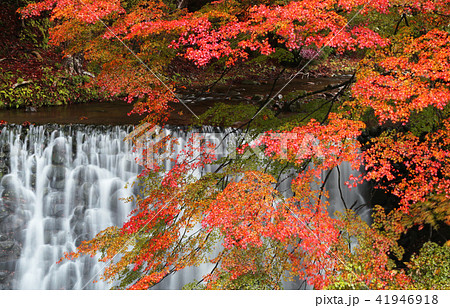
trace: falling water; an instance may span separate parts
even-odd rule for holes
[[[65,252],[73,251],[84,240],[92,239],[98,232],[110,226],[123,224],[135,204],[123,200],[139,193],[139,187],[125,184],[135,182],[140,169],[130,145],[123,140],[133,130],[133,126],[119,126],[48,125],[24,127],[18,126],[4,126],[0,138],[0,256],[0,289],[107,289],[111,286],[102,281],[94,283],[104,267],[95,258],[81,257],[73,261],[57,262]],[[340,167],[340,175],[333,173],[327,183],[331,200],[337,210],[348,204],[364,204],[364,190],[353,189],[352,193],[336,191],[351,170],[347,163]],[[206,264],[196,268],[184,269],[155,287],[159,289],[177,289],[210,271],[213,265]],[[219,158],[228,153],[227,144],[221,140],[232,131],[205,126],[201,132],[205,139],[220,146],[215,150]],[[179,139],[175,154],[179,153],[192,133],[179,128],[164,131]],[[212,165],[195,171],[195,176],[200,177],[203,173],[213,171],[216,166]],[[289,179],[280,185],[280,190],[289,190]],[[166,171],[173,165],[167,159]],[[286,284],[287,289],[296,287]]]
[[[73,126],[60,127],[54,126],[41,126],[25,128],[18,126],[3,128],[0,144],[3,157],[9,157],[9,169],[1,181],[2,210],[10,213],[9,218],[13,225],[2,222],[4,237],[14,237],[18,246],[22,246],[20,257],[15,266],[13,289],[76,289],[87,288],[104,289],[108,287],[102,282],[94,284],[88,282],[96,278],[101,266],[93,258],[83,257],[74,261],[67,261],[57,264],[64,252],[71,251],[84,240],[90,239],[106,227],[122,224],[133,207],[131,202],[124,202],[122,198],[133,195],[132,188],[124,188],[126,183],[135,181],[139,168],[132,156],[129,146],[122,140],[133,127],[105,127],[101,128]],[[23,230],[17,230],[16,225],[20,226]]]

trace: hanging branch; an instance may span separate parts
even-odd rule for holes
[[[403,13],[400,19],[397,23],[394,31],[394,35],[396,35],[398,31],[400,25],[403,19],[404,21],[405,19],[405,25],[409,27],[409,22],[408,24],[406,13]]]

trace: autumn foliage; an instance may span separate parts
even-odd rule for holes
[[[366,1],[351,0],[255,1],[214,1],[195,11],[179,8],[169,1],[46,0],[33,3],[19,11],[25,17],[36,16],[48,11],[54,24],[51,30],[51,43],[62,46],[66,55],[82,52],[99,75],[91,81],[113,96],[123,96],[134,105],[134,112],[147,114],[146,122],[163,125],[178,85],[164,76],[164,68],[174,60],[182,58],[195,64],[200,69],[219,64],[224,68],[236,66],[260,55],[270,57],[280,48],[293,53],[306,49],[312,50],[314,59],[325,47],[339,56],[351,51],[365,55],[358,68],[350,91],[335,96],[320,117],[286,118],[270,129],[258,127],[253,118],[246,123],[249,134],[255,137],[252,143],[240,142],[234,156],[216,161],[213,144],[190,140],[184,152],[174,162],[174,167],[166,173],[163,165],[146,165],[140,177],[143,193],[129,219],[123,226],[110,227],[66,256],[68,260],[82,254],[101,255],[101,260],[109,263],[102,278],[116,282],[116,288],[148,289],[173,273],[190,266],[211,262],[213,270],[189,288],[225,289],[280,289],[284,280],[300,277],[316,288],[356,288],[379,289],[419,288],[418,278],[410,273],[403,257],[402,235],[430,220],[410,221],[410,210],[426,213],[430,210],[423,205],[437,195],[445,199],[438,206],[444,206],[450,192],[450,146],[448,103],[450,99],[450,37],[447,31],[450,1],[404,0]],[[350,210],[331,218],[322,174],[339,166],[348,161],[355,171],[364,165],[367,173],[346,179],[349,189],[365,180],[394,197],[397,203],[387,211],[376,207],[373,226],[369,226]],[[277,189],[278,178],[286,168],[294,168],[297,174],[291,182],[292,196],[283,195]],[[217,171],[198,176],[195,171],[212,164],[220,165]],[[448,211],[440,211],[441,215],[433,227],[449,225]],[[263,159],[251,153],[255,147],[262,148]],[[261,117],[261,122],[272,120],[279,114]],[[153,149],[139,148],[144,154]]]

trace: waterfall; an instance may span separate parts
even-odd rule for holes
[[[5,218],[1,221],[3,242],[11,242],[20,250],[20,257],[14,263],[14,278],[9,287],[16,289],[104,289],[108,287],[104,282],[93,284],[89,281],[96,279],[102,268],[93,258],[85,257],[56,264],[65,252],[72,251],[84,240],[90,239],[106,227],[122,224],[133,207],[132,203],[123,202],[122,198],[134,195],[132,188],[124,188],[126,183],[135,181],[140,167],[135,163],[128,144],[122,140],[133,127],[33,126],[26,128],[19,126],[3,127],[0,140],[1,158],[9,160],[3,176],[0,183],[2,200],[0,204],[1,211]],[[11,270],[12,261],[0,263],[0,269],[4,271]]]
[[[141,168],[135,161],[136,155],[132,152],[130,144],[123,140],[134,130],[133,126],[119,126],[51,125],[26,127],[10,125],[2,128],[0,142],[0,289],[107,289],[112,286],[102,281],[95,283],[104,265],[85,255],[73,261],[56,262],[67,252],[74,251],[81,242],[92,238],[99,232],[110,226],[123,224],[134,206],[133,202],[125,202],[125,198],[139,194],[139,187],[125,184],[135,182]],[[357,188],[343,196],[336,190],[351,170],[347,163],[340,168],[341,178],[336,174],[331,175],[326,188],[330,189],[330,199],[337,209],[343,208],[343,203],[353,204],[355,200],[359,203],[364,204],[364,191]],[[176,273],[156,286],[155,289],[179,289],[188,282],[199,279],[214,266],[206,264],[196,268],[188,268]],[[201,129],[203,138],[220,146],[215,150],[219,159],[228,153],[227,144],[221,140],[231,133],[231,129],[207,127]],[[165,134],[171,134],[179,140],[175,153],[179,152],[193,132],[180,128],[165,129]],[[217,167],[213,165],[194,171],[198,178],[204,173],[213,171]],[[289,190],[289,180],[281,184],[283,190]],[[174,164],[167,160],[166,171]],[[285,288],[295,288],[292,284]]]
[[[334,217],[335,212],[345,209],[351,209],[360,216],[362,220],[369,224],[372,222],[371,213],[371,207],[368,206],[367,201],[368,203],[369,188],[366,182],[360,184],[355,188],[350,189],[343,183],[348,180],[351,174],[357,175],[361,172],[358,170],[353,170],[348,162],[345,162],[330,171],[323,172],[322,179],[327,179],[324,188],[328,191],[329,195],[328,199],[329,203],[328,211],[331,216]]]

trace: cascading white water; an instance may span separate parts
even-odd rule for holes
[[[43,126],[25,128],[18,126],[3,128],[1,142],[9,145],[10,170],[8,175],[2,176],[1,187],[16,194],[15,214],[26,221],[26,227],[22,234],[22,248],[21,255],[16,267],[14,289],[104,289],[108,287],[104,282],[91,284],[101,270],[101,265],[89,257],[83,257],[74,261],[66,261],[56,264],[64,252],[71,251],[84,240],[92,238],[95,234],[109,226],[122,224],[133,207],[132,203],[123,202],[122,198],[133,195],[132,188],[123,188],[127,182],[133,182],[138,172],[138,166],[134,161],[129,145],[122,141],[132,127],[126,128],[115,127],[109,128],[80,127],[76,126],[59,127]]]
[[[123,224],[134,205],[121,199],[138,194],[139,189],[136,185],[125,188],[125,184],[134,182],[140,170],[130,146],[124,139],[134,127],[65,126],[49,125],[35,127],[9,126],[3,128],[0,139],[0,224],[0,244],[10,242],[15,239],[22,246],[17,262],[0,260],[0,284],[3,270],[15,271],[11,287],[17,289],[106,289],[111,287],[104,282],[93,283],[102,271],[103,264],[97,262],[94,258],[84,257],[71,261],[56,263],[66,251],[72,251],[84,240],[91,239],[100,231],[109,226]],[[351,169],[347,163],[340,167],[341,177],[333,172],[325,187],[330,190],[330,202],[335,205],[334,210],[342,209],[345,203],[351,205],[356,201],[364,205],[364,192],[358,188],[341,196],[337,188],[342,185]],[[207,264],[199,267],[184,269],[157,285],[155,289],[179,289],[188,282],[198,280],[214,266]],[[221,142],[232,130],[206,127],[201,132],[204,139],[217,145],[216,153],[219,158],[228,153],[227,142]],[[179,153],[192,133],[178,128],[164,131],[170,133],[179,140],[175,155]],[[213,171],[217,166],[209,166],[195,171],[194,175],[198,177],[203,173]],[[279,190],[289,190],[290,180],[283,182]],[[167,159],[166,171],[173,165]],[[296,285],[285,285],[286,288],[296,288]],[[5,156],[10,160],[5,163]]]
[[[328,200],[330,204],[328,210],[329,214],[333,217],[335,213],[347,209],[352,210],[361,217],[362,220],[370,224],[372,222],[371,213],[371,208],[367,205],[368,193],[368,184],[365,182],[354,188],[349,189],[344,183],[348,180],[350,175],[356,175],[360,174],[360,171],[352,169],[350,163],[344,162],[339,166],[328,172],[323,172],[322,178],[325,182],[324,190],[328,191],[329,196]]]
[[[0,161],[6,168],[0,184],[1,210],[7,205],[9,212],[5,209],[8,218],[18,225],[19,232],[8,232],[22,247],[18,261],[0,262],[0,271],[7,269],[15,272],[12,287],[16,289],[106,289],[110,286],[101,281],[93,284],[92,280],[98,280],[103,264],[97,263],[96,258],[82,257],[73,261],[64,261],[57,265],[64,252],[74,251],[81,241],[93,238],[97,233],[109,226],[123,224],[134,205],[121,200],[138,193],[139,187],[135,185],[124,188],[125,184],[134,182],[140,169],[131,150],[131,145],[123,140],[132,131],[133,127],[118,127],[68,126],[47,125],[27,128],[20,126],[8,126],[3,128],[0,138]],[[178,129],[173,131],[165,130],[165,134],[171,133],[178,141],[175,151],[175,155],[179,153],[193,132]],[[226,131],[214,128],[204,128],[201,136],[210,141],[219,144]],[[176,282],[172,281],[168,287],[177,289],[187,282],[180,275]],[[188,276],[193,277],[205,272],[203,268],[190,270]],[[213,166],[207,166],[204,170],[195,170],[194,175],[199,177],[204,172],[212,171]],[[225,144],[221,144],[217,151],[219,157],[227,152]],[[170,169],[174,164],[166,158],[166,170]],[[9,159],[8,163],[1,159],[6,157]]]

